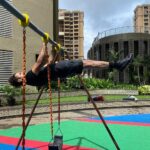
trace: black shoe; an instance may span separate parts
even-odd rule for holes
[[[133,59],[133,54],[130,54],[130,55],[122,60],[120,60],[115,63],[114,68],[120,71],[123,71],[127,66]]]

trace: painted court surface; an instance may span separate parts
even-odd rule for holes
[[[93,117],[95,118],[85,118],[73,120],[67,120],[61,121],[61,130],[63,134],[63,150],[116,150],[116,149],[106,130],[101,122],[100,118]],[[137,115],[126,115],[118,116],[104,117],[111,131],[121,150],[150,150],[150,114],[139,114]],[[50,126],[49,122],[44,124],[40,124],[34,125],[29,126],[26,133],[26,150],[47,150],[49,142],[53,142],[50,140],[52,139],[50,130]],[[14,150],[20,136],[22,132],[20,127],[15,127],[7,129],[0,130],[0,150]],[[60,136],[60,132],[58,129],[58,123],[54,121],[54,134],[59,134]],[[21,150],[21,146],[19,149]]]

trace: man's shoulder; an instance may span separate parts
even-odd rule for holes
[[[31,76],[37,75],[35,73],[34,74],[32,70],[29,70],[26,75],[26,77]]]

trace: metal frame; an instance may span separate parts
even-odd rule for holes
[[[102,122],[114,144],[117,150],[120,150],[119,146],[110,130],[105,121],[96,104],[92,98],[89,92],[85,86],[80,76],[78,76],[79,79],[81,84],[82,84],[85,90],[93,105],[98,115],[102,121]],[[25,18],[15,7],[5,0],[0,0],[0,4],[15,16],[22,21],[25,21]],[[28,26],[38,34],[44,38],[47,38],[44,32],[35,25],[30,21],[29,20],[29,24]],[[40,92],[36,102],[31,112],[30,117],[29,117],[26,125],[24,130],[22,131],[25,132],[28,126],[33,114],[35,109],[42,94],[44,87],[43,87]],[[54,41],[49,38],[48,42],[55,46],[59,45]],[[23,134],[22,134],[18,142],[16,149],[17,150],[19,146],[23,136]]]
[[[5,0],[0,0],[0,5],[1,5],[17,18],[21,20],[21,21],[25,21],[25,18],[19,10],[16,9],[18,8],[16,8],[7,1]],[[27,26],[31,28],[31,29],[42,37],[45,38],[47,38],[44,32],[38,27],[29,20],[29,25]],[[49,38],[48,42],[52,44],[53,46],[57,46],[58,44],[58,43]]]

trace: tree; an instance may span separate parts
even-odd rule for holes
[[[149,82],[150,78],[150,56],[146,55],[145,55],[143,60],[142,63],[144,67],[144,76],[143,80],[144,84],[149,83],[150,81]]]
[[[124,51],[122,50],[118,51],[118,52],[114,50],[110,50],[109,53],[109,61],[114,61],[114,62],[118,61],[119,57],[121,56]]]
[[[120,59],[119,58],[124,51],[122,50],[118,51],[118,52],[114,50],[110,50],[109,53],[109,59],[108,57],[110,63],[111,62],[116,62]],[[117,70],[112,70],[108,73],[108,77],[109,79],[114,81],[115,80],[114,77],[117,72]]]
[[[134,75],[134,80],[138,82],[138,84],[141,84],[140,69],[139,69],[141,65],[142,67],[142,60],[143,60],[141,56],[138,55],[135,59],[134,57],[133,64],[136,75]]]

